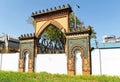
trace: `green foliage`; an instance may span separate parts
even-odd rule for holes
[[[91,28],[92,30],[91,38],[94,38],[95,40],[96,36],[96,33],[92,26],[89,25],[87,28]]]
[[[64,39],[65,38],[63,34],[59,29],[52,25],[49,25],[45,30],[43,35],[45,35],[52,41],[59,41],[59,37],[63,38]]]
[[[35,23],[34,25],[34,19],[31,17],[30,16],[27,20],[28,25],[29,24],[32,24],[34,27]]]
[[[82,77],[82,75],[74,76],[65,75],[61,74],[63,75],[57,74],[50,74],[45,72],[39,73],[26,73],[12,72],[4,72],[0,71],[0,82],[120,82],[120,77],[116,76],[107,76],[103,75],[99,76],[92,76],[88,75],[88,76],[83,75]]]
[[[57,44],[62,45],[63,49],[64,48],[65,42],[65,37],[63,33],[56,27],[53,25],[49,25],[45,30],[42,35],[42,36],[46,36],[48,40],[52,41]]]
[[[75,18],[76,20],[76,28],[79,27],[83,28],[81,27],[83,27],[83,22],[79,20],[77,16],[73,15],[75,14],[73,13],[70,14],[70,20],[69,18],[70,22],[70,28],[75,28]]]

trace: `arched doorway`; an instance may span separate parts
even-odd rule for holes
[[[77,75],[81,75],[82,73],[82,64],[81,51],[79,50],[75,50],[75,74]]]
[[[29,61],[28,63],[29,59],[29,52],[27,51],[25,52],[24,53],[24,71],[27,72],[28,72],[28,65]]]
[[[57,27],[54,25],[51,24],[47,26],[46,29],[45,28],[41,35],[40,34],[38,40],[39,38],[38,50],[38,54],[55,54],[58,53],[56,54],[61,53],[65,53],[65,39],[66,39],[64,34],[63,33],[59,28],[60,27]]]
[[[70,60],[74,60],[71,62],[71,65],[70,68],[73,69],[71,70],[73,72],[73,74],[75,74],[75,75],[82,75],[83,74],[83,54],[84,54],[84,50],[83,47],[80,46],[76,46],[71,49],[71,57]],[[74,45],[76,45],[75,43]],[[68,62],[69,63],[69,62]],[[69,65],[69,64],[68,65]]]

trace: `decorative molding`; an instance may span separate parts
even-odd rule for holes
[[[50,20],[48,21],[42,25],[38,32],[36,33],[36,37],[38,37],[43,33],[47,26],[51,25],[51,24],[55,26],[61,30],[63,32],[65,32],[65,30],[62,25],[58,22],[53,20]]]
[[[34,32],[33,34],[31,33],[29,34],[25,34],[20,36],[19,39],[20,40],[24,40],[29,39],[36,38]]]
[[[79,35],[83,34],[81,35],[86,34],[87,34],[91,35],[92,31],[93,30],[89,27],[87,28],[78,28],[74,29],[69,32],[66,33],[67,36]]]
[[[72,11],[70,6],[69,3],[66,7],[64,4],[61,8],[61,6],[58,6],[58,8],[56,7],[55,6],[53,10],[52,8],[40,11],[41,10],[34,12],[32,12],[32,17],[34,18],[38,16],[46,16],[50,14],[51,13],[52,14],[66,12],[71,12]]]

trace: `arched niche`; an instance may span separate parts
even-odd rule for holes
[[[63,30],[62,26],[59,25],[59,22],[58,25],[57,25],[53,23],[48,23],[44,25],[44,28],[41,33],[38,37],[39,42],[38,45],[38,54],[52,54],[65,53],[65,49],[66,37],[64,32],[64,28]],[[49,35],[49,37],[46,36]]]
[[[78,75],[82,75],[83,73],[83,68],[82,70],[83,64],[83,59],[84,49],[83,48],[79,46],[76,46],[72,48],[71,53],[71,57],[69,59],[68,63],[69,67],[68,72],[70,70],[73,74]],[[77,61],[77,59],[78,59],[78,60]]]
[[[50,21],[45,22],[40,28],[38,32],[37,34],[36,32],[36,37],[38,37],[39,38],[46,28],[47,28],[51,25],[55,26],[57,28],[65,35],[65,30],[63,26],[58,22],[53,20],[48,20]]]
[[[81,50],[78,49],[74,51],[75,56],[74,54],[74,60],[75,66],[74,67],[76,76],[77,75],[81,75],[82,73],[82,59]]]
[[[25,50],[23,53],[24,59],[24,72],[28,72],[29,68],[29,57],[30,53],[29,50]]]

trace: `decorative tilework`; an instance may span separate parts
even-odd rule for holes
[[[71,54],[72,56],[71,51],[75,46],[78,46],[84,49],[84,52],[83,57],[86,58],[88,57],[88,45],[89,47],[88,43],[88,39],[86,38],[79,38],[75,39],[68,39],[68,58],[71,58]]]
[[[20,58],[21,60],[24,56],[24,51],[27,50],[29,51],[29,58],[32,59],[33,57],[34,46],[33,42],[24,42],[26,43],[21,43],[20,46],[20,53],[21,53]]]

